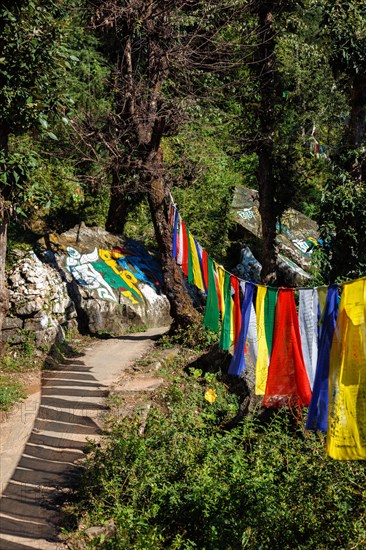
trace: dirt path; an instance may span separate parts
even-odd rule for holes
[[[29,397],[2,428],[2,454],[3,464],[0,489],[3,488],[0,504],[0,550],[17,550],[33,548],[40,550],[56,550],[66,548],[57,539],[58,509],[54,501],[55,491],[65,491],[72,483],[72,479],[76,474],[77,461],[83,457],[87,438],[97,437],[100,426],[100,418],[105,408],[104,400],[112,383],[135,361],[152,348],[155,337],[168,329],[151,329],[146,332],[109,340],[98,341],[77,358],[65,360],[63,365],[54,370],[45,370],[42,375],[42,391]]]

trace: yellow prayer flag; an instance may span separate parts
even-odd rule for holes
[[[195,286],[199,289],[204,292],[205,291],[200,264],[197,250],[194,238],[189,232],[190,245],[191,249],[192,262],[193,280]]]
[[[332,458],[340,460],[355,460],[366,459],[366,280],[359,280],[344,285],[330,357],[329,392],[329,406],[327,444],[327,452]]]
[[[269,356],[265,331],[265,309],[264,307],[267,288],[263,286],[258,286],[257,289],[256,305],[257,325],[258,352],[256,366],[256,376],[255,391],[256,395],[264,395],[265,392],[268,374]]]

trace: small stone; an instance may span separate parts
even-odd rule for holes
[[[110,521],[103,525],[95,526],[93,526],[85,530],[84,533],[89,539],[90,540],[92,540],[103,535],[106,539],[111,537],[116,533],[117,529],[114,520],[110,520]]]
[[[14,329],[23,327],[23,320],[19,318],[15,317],[6,317],[3,322],[3,330]]]

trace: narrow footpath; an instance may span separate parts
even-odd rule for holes
[[[105,400],[110,388],[126,369],[153,347],[155,339],[168,328],[161,328],[113,339],[101,340],[94,343],[76,358],[68,359],[56,368],[43,371],[41,389],[32,393],[10,416],[2,426],[1,440],[0,517],[0,550],[25,550],[31,548],[41,550],[60,550],[67,547],[58,539],[59,510],[54,498],[70,487],[77,472],[77,463],[83,458],[88,439],[97,438],[101,428],[101,419],[106,408]]]

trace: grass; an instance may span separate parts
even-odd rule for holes
[[[0,411],[6,412],[17,402],[22,399],[26,398],[26,393],[24,387],[19,383],[13,380],[11,376],[0,374]]]

